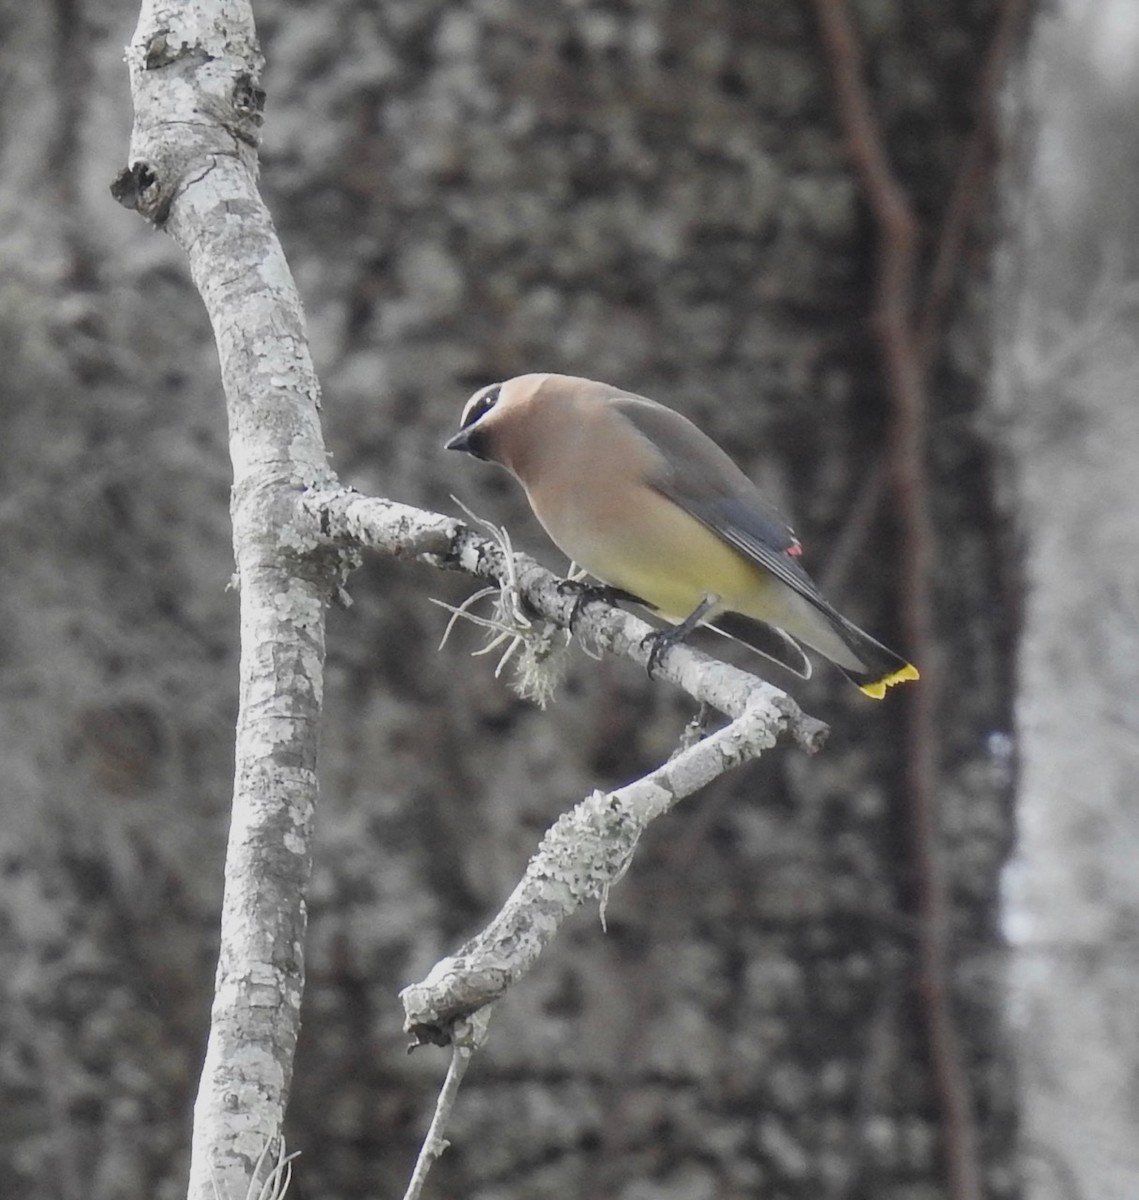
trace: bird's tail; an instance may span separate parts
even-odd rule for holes
[[[708,623],[708,627],[725,636],[749,646],[753,650],[780,665],[801,678],[809,678],[811,674],[811,663],[796,641],[782,630],[739,613],[728,611],[719,614]]]
[[[875,699],[883,699],[888,687],[920,678],[916,667],[866,633],[828,606],[827,614],[836,633],[863,665],[859,670],[839,665],[839,670],[867,695]]]

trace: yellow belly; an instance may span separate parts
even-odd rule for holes
[[[531,499],[532,506],[551,538],[570,558],[596,578],[641,597],[672,622],[683,620],[711,593],[720,598],[719,611],[730,609],[754,616],[753,607],[769,608],[781,588],[767,571],[753,563],[666,498],[645,489],[637,494],[637,511],[614,521],[611,506],[599,515],[588,504],[544,510]],[[762,618],[774,622],[774,615]]]
[[[566,555],[595,578],[640,597],[673,624],[682,621],[710,595],[719,602],[705,615],[708,621],[721,612],[732,611],[777,627],[841,665],[855,670],[862,664],[816,607],[761,566],[744,556],[682,509],[658,493],[641,487],[631,496],[636,510],[629,512],[630,496],[607,494],[604,484],[584,501],[579,490],[558,505],[556,496],[544,495],[545,505],[530,496],[531,505],[550,537]]]

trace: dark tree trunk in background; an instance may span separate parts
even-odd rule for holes
[[[262,183],[306,301],[337,469],[358,488],[448,510],[452,492],[559,566],[507,477],[443,454],[440,445],[475,386],[528,370],[560,370],[608,380],[681,408],[715,436],[795,520],[810,565],[852,619],[896,641],[899,575],[894,501],[888,483],[869,504],[892,418],[868,325],[876,237],[847,164],[810,6],[794,0],[342,3],[264,3],[258,15],[270,71]],[[121,52],[138,13],[129,3],[24,9],[8,1],[0,17],[2,99],[0,331],[0,483],[0,749],[5,765],[0,832],[0,1179],[5,1200],[165,1200],[184,1189],[190,1106],[208,1017],[232,751],[236,657],[223,404],[207,325],[174,247],[112,204],[105,189],[125,153],[130,114]],[[925,1200],[948,1196],[922,995],[915,985],[915,877],[902,775],[904,694],[875,706],[824,666],[794,693],[835,732],[817,759],[787,749],[724,781],[656,827],[610,902],[607,935],[588,913],[496,1014],[489,1048],[471,1070],[432,1194],[467,1198]],[[577,658],[557,704],[543,713],[515,699],[465,632],[436,653],[445,617],[427,597],[462,598],[470,582],[375,559],[351,581],[354,607],[331,618],[319,849],[311,903],[309,987],[289,1132],[305,1200],[399,1195],[444,1067],[441,1055],[404,1056],[397,993],[499,906],[548,821],[583,794],[634,777],[665,757],[691,712],[684,699],[626,664]],[[995,964],[998,875],[1011,839],[1011,781],[991,752],[1011,726],[1011,622],[1018,592],[994,503],[992,452],[980,430],[987,378],[988,247],[979,232],[965,254],[930,388],[930,489],[936,528],[936,654],[942,666],[940,830],[952,901],[953,994],[987,1197],[1016,1193],[1014,1105]],[[857,6],[867,76],[889,152],[932,244],[974,119],[979,68],[995,28],[994,0],[938,6],[896,1]]]

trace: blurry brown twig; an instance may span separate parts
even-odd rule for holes
[[[1023,29],[1032,0],[1003,0],[976,87],[974,126],[965,144],[935,245],[932,265],[929,271],[917,333],[917,347],[923,369],[928,372],[938,347],[941,320],[979,204],[988,194],[997,148],[997,100],[1008,65]]]
[[[916,333],[918,359],[923,374],[927,376],[939,347],[943,316],[980,203],[988,196],[996,154],[996,109],[999,89],[1031,6],[1031,0],[1003,0],[975,90],[975,123],[965,143],[933,248],[932,262],[925,282]],[[859,491],[821,580],[828,594],[840,591],[879,512],[886,491],[884,484],[887,468],[884,454],[864,475]]]

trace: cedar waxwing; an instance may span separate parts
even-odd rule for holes
[[[569,558],[605,584],[625,592],[678,627],[660,634],[656,650],[703,624],[747,644],[806,679],[811,666],[797,643],[802,642],[831,661],[866,694],[880,700],[889,686],[919,677],[916,668],[846,620],[825,600],[799,562],[802,548],[794,533],[732,460],[688,419],[658,403],[599,382],[555,374],[528,374],[479,389],[464,406],[460,430],[445,446],[506,467],[521,482],[534,513],[550,537]]]

